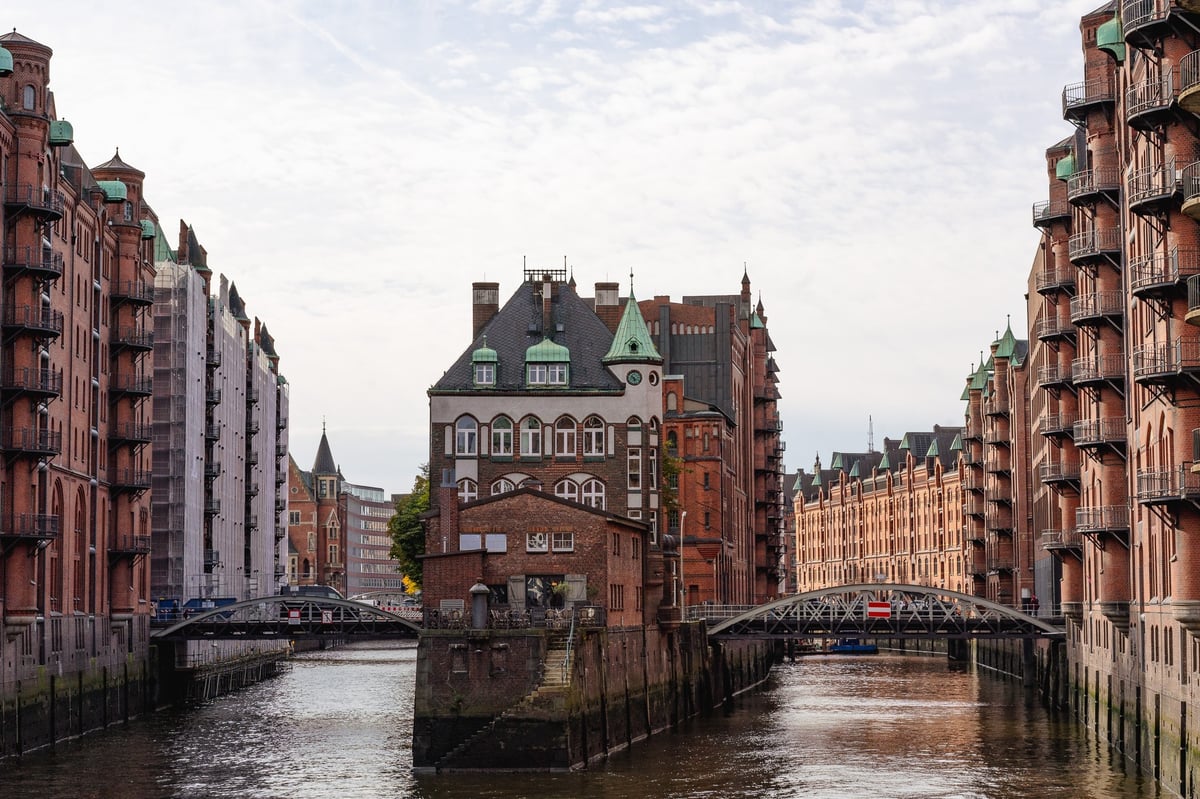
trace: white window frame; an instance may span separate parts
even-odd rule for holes
[[[478,447],[478,423],[472,417],[464,416],[457,421],[455,427],[455,455],[460,456],[476,456]]]
[[[604,510],[606,506],[605,489],[603,482],[592,477],[581,485],[580,501],[597,509]]]
[[[641,447],[631,447],[627,449],[627,486],[630,491],[642,491]]]
[[[474,380],[477,385],[495,385],[495,364],[490,362],[484,362],[474,364]]]
[[[549,551],[549,535],[545,532],[526,532],[526,552],[533,553],[544,553]]]
[[[491,486],[491,495],[494,496],[510,492],[515,490],[515,486],[512,481],[511,481],[506,478],[500,478],[493,482]]]
[[[547,364],[541,363],[532,363],[527,365],[527,383],[531,385],[546,385],[549,381],[549,376]]]
[[[583,453],[585,457],[603,457],[605,453],[605,423],[597,416],[591,416],[584,421],[583,438]]]
[[[574,457],[576,453],[576,440],[577,426],[575,421],[569,417],[562,417],[556,422],[554,430],[555,440],[555,455],[561,457]]]
[[[551,385],[566,385],[568,381],[568,364],[564,363],[552,363],[547,365],[547,377],[546,382]]]
[[[513,422],[506,416],[496,417],[492,424],[491,447],[491,456],[511,457],[513,453]]]
[[[520,435],[521,447],[520,456],[525,457],[542,457],[542,423],[535,417],[529,417],[521,422]]]
[[[460,502],[471,502],[478,498],[478,485],[474,479],[467,478],[458,481],[458,497]]]
[[[580,501],[580,485],[569,478],[564,478],[555,484],[554,492],[557,497],[577,502]]]
[[[574,552],[574,531],[556,531],[551,534],[551,550],[554,552]]]

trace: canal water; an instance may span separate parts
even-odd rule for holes
[[[705,798],[934,799],[1146,799],[1160,795],[1064,715],[1050,714],[1024,689],[932,656],[815,656],[777,666],[768,688],[743,698],[732,712],[690,722],[684,731],[657,735],[589,770],[567,774],[412,776],[410,749],[415,645],[377,644],[302,655],[278,678],[185,712],[163,713],[0,765],[0,796],[4,799],[145,799],[230,797],[268,799],[468,799],[567,798],[640,799]]]

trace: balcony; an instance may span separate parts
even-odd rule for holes
[[[1042,388],[1051,389],[1066,387],[1070,387],[1072,380],[1072,376],[1069,370],[1057,365],[1050,365],[1046,366],[1038,367],[1036,377],[1038,386]]]
[[[1099,383],[1123,384],[1125,377],[1125,358],[1121,355],[1102,355],[1087,357],[1077,358],[1072,361],[1071,378],[1075,385],[1082,386]]]
[[[1132,128],[1143,131],[1150,131],[1160,126],[1170,119],[1175,104],[1176,92],[1172,73],[1168,72],[1166,75],[1153,77],[1132,86],[1126,91],[1126,122]]]
[[[1179,70],[1180,74],[1180,84],[1177,102],[1181,108],[1191,113],[1200,114],[1200,50],[1189,53],[1180,60]],[[1186,9],[1200,14],[1200,0],[1180,0],[1179,4]]]
[[[1076,270],[1072,267],[1066,268],[1048,268],[1041,271],[1035,276],[1035,288],[1038,293],[1044,295],[1073,291],[1076,285]]]
[[[1191,471],[1192,464],[1167,469],[1149,470],[1138,470],[1136,478],[1137,482],[1137,501],[1143,505],[1162,505],[1186,501],[1195,503],[1200,500],[1200,475]]]
[[[276,459],[282,459],[287,455],[288,451],[287,446],[283,444],[276,444],[275,453]]]
[[[1176,248],[1167,253],[1156,253],[1131,259],[1129,263],[1130,289],[1134,296],[1141,298],[1169,296],[1182,289],[1190,277],[1200,275],[1200,250]]]
[[[1146,49],[1153,49],[1158,41],[1168,30],[1167,21],[1172,11],[1172,0],[1121,0],[1121,21],[1126,42],[1135,47]]]
[[[207,441],[214,441],[219,439],[221,434],[222,426],[220,422],[214,422],[205,425],[205,431],[204,436]]]
[[[1200,276],[1195,275],[1188,278],[1187,283],[1187,300],[1188,304],[1185,319],[1189,324],[1196,325],[1200,325]]]
[[[1111,78],[1107,77],[1102,79],[1071,84],[1066,86],[1062,92],[1062,104],[1063,116],[1065,120],[1078,123],[1086,121],[1087,114],[1091,111],[1114,103],[1116,95]]]
[[[1094,419],[1077,421],[1074,426],[1074,441],[1077,447],[1083,449],[1094,448],[1107,445],[1123,447],[1127,439],[1127,429],[1126,420],[1122,417],[1108,417],[1100,419]]]
[[[150,470],[139,468],[115,468],[110,470],[109,483],[113,490],[122,491],[134,491],[138,492],[151,489],[152,475]]]
[[[981,421],[971,420],[967,424],[963,436],[964,440],[978,440],[982,438],[983,425]]]
[[[1116,326],[1120,329],[1120,320],[1124,317],[1125,305],[1123,292],[1116,290],[1108,290],[1082,294],[1072,298],[1070,302],[1070,321],[1077,326],[1089,326],[1099,324],[1109,320],[1116,320]]]
[[[7,187],[4,198],[5,206],[13,214],[28,212],[44,220],[58,220],[63,216],[64,199],[61,192],[29,184],[12,184]]]
[[[985,515],[986,507],[982,498],[978,497],[970,497],[966,500],[965,507],[965,512],[967,516],[982,517]]]
[[[153,284],[142,281],[125,280],[112,282],[110,292],[111,302],[114,306],[126,303],[141,306],[149,306],[153,304],[155,296],[155,292]]]
[[[985,520],[985,527],[989,533],[1006,536],[1011,534],[1014,528],[1013,523],[1013,516],[1011,507],[1000,505],[990,509]]]
[[[125,421],[110,426],[109,433],[109,441],[116,444],[149,444],[153,439],[153,424],[134,421]]]
[[[63,333],[64,319],[62,312],[38,305],[5,306],[2,321],[4,329],[8,332],[25,332],[42,339],[55,339]]]
[[[1180,173],[1181,212],[1188,216],[1200,222],[1200,160],[1187,164]]]
[[[210,460],[205,462],[204,473],[204,478],[207,480],[213,480],[220,476],[222,472],[222,466],[220,461]]]
[[[1040,340],[1046,342],[1068,340],[1074,340],[1075,334],[1075,327],[1069,322],[1060,321],[1057,317],[1044,317],[1036,320],[1034,327],[1035,336]]]
[[[259,464],[259,454],[255,451],[247,452],[245,461],[247,465],[253,466]]]
[[[222,362],[222,355],[220,350],[215,348],[210,348],[206,350],[206,366],[210,368],[216,368],[220,366]]]
[[[989,454],[985,464],[985,471],[991,474],[1008,474],[1011,470],[1011,461],[1007,449],[1001,449]]]
[[[118,533],[110,543],[108,549],[109,557],[113,559],[125,557],[135,558],[151,553],[151,535],[136,535],[124,533]]]
[[[1048,530],[1042,532],[1040,539],[1042,549],[1052,552],[1075,551],[1082,551],[1082,534],[1075,530]]]
[[[1076,461],[1062,461],[1058,462],[1043,463],[1039,467],[1039,478],[1042,484],[1054,486],[1078,485],[1080,478],[1080,464]]]
[[[210,516],[219,514],[221,510],[221,504],[219,499],[210,499],[205,502],[204,509],[205,515]]]
[[[115,397],[124,396],[151,396],[153,392],[153,380],[151,376],[135,374],[115,374],[110,378],[109,387],[110,394]]]
[[[1011,411],[1011,404],[1009,398],[994,396],[983,401],[983,409],[986,416],[992,417],[1007,416]]]
[[[255,482],[247,482],[245,486],[245,493],[247,497],[255,497],[260,493],[259,484]]]
[[[0,449],[7,453],[12,453],[42,457],[50,457],[62,452],[62,433],[29,427],[14,427],[4,429],[0,434]]]
[[[1072,205],[1089,205],[1103,199],[1114,200],[1120,193],[1121,173],[1118,167],[1101,167],[1093,169],[1081,170],[1070,175],[1067,180],[1067,198]]]
[[[130,326],[112,330],[111,348],[114,353],[126,349],[144,352],[153,351],[154,335],[152,331]]]
[[[1127,533],[1129,528],[1129,511],[1126,505],[1110,505],[1101,507],[1081,507],[1076,510],[1076,528],[1081,534],[1088,535]]]
[[[1132,360],[1134,380],[1139,384],[1150,385],[1167,385],[1184,376],[1194,376],[1200,373],[1200,339],[1180,339],[1174,341],[1162,342],[1134,349]]]
[[[259,525],[257,515],[251,514],[247,514],[244,518],[244,524],[247,529],[258,529]]]
[[[288,423],[288,419],[285,415],[277,416],[275,424],[277,430],[286,430]]]
[[[1011,572],[1014,567],[1014,559],[1012,555],[988,554],[986,560],[987,572],[992,573],[1004,572],[1006,571]]]
[[[62,372],[51,368],[19,367],[8,367],[0,380],[0,390],[8,394],[29,396],[37,398],[48,399],[61,396],[62,388]]]
[[[1073,432],[1073,426],[1076,422],[1074,414],[1055,413],[1057,414],[1047,414],[1040,419],[1038,425],[1038,432],[1043,436],[1049,438],[1059,438],[1071,436]]]
[[[1071,204],[1065,201],[1041,201],[1032,206],[1032,219],[1034,227],[1045,230],[1055,223],[1064,223],[1069,221],[1071,216]]]
[[[59,537],[61,529],[59,517],[45,514],[21,513],[3,517],[0,521],[0,541],[5,544],[22,542],[33,543],[44,541],[52,541]]]
[[[260,393],[258,389],[248,388],[246,394],[246,400],[247,404],[257,404],[260,400]]]
[[[258,434],[260,430],[260,425],[258,419],[247,419],[245,430],[245,432],[248,436],[252,436]]]
[[[220,404],[222,396],[221,389],[213,389],[206,392],[205,400],[207,405],[211,406]]]
[[[1068,256],[1072,263],[1079,265],[1086,265],[1109,259],[1119,261],[1121,246],[1121,237],[1118,229],[1087,230],[1073,235],[1068,239]]]
[[[61,277],[63,273],[63,256],[46,247],[23,247],[12,246],[4,248],[3,259],[3,269],[9,274],[30,274],[42,280],[53,281]]]

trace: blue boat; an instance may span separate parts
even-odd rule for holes
[[[849,639],[839,639],[829,646],[828,650],[830,653],[845,654],[876,654],[878,651],[877,645],[864,643],[857,639],[851,638]]]

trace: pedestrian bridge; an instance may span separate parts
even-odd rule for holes
[[[1060,619],[1035,617],[1019,610],[978,597],[949,590],[916,585],[863,583],[833,587],[789,596],[758,606],[725,606],[703,605],[687,608],[686,618],[707,620],[710,637],[762,637],[780,639],[813,638],[844,638],[909,639],[932,638],[965,639],[1009,639],[1062,638],[1066,633]]]
[[[390,611],[357,601],[313,596],[280,595],[255,598],[221,606],[183,618],[152,621],[151,641],[222,640],[373,639],[416,638],[422,629],[421,624]]]

